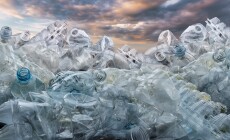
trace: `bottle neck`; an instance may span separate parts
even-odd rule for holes
[[[7,39],[1,39],[1,42],[4,43],[4,44],[9,42],[9,40]]]
[[[32,81],[33,77],[31,75],[30,79],[26,80],[20,80],[17,78],[18,83],[22,85],[27,85]]]

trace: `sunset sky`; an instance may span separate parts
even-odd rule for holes
[[[120,47],[126,44],[136,48],[138,50],[145,50],[150,47],[157,40],[158,36],[161,31],[169,29],[178,37],[189,25],[196,23],[204,23],[207,18],[211,18],[216,16],[219,18],[229,26],[230,24],[230,0],[0,0],[0,26],[4,26],[4,25],[12,27],[14,34],[25,30],[29,30],[34,34],[40,31],[49,24],[58,19],[61,20],[68,20],[70,25],[85,30],[91,37],[94,43],[102,36],[105,35],[112,37],[116,47]]]

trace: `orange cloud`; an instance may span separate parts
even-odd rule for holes
[[[123,15],[121,16],[125,15],[134,14],[147,9],[151,7],[155,7],[159,6],[159,4],[164,2],[166,0],[154,0],[147,2],[144,0],[125,0],[127,1],[122,0],[118,0],[115,2],[118,2],[114,5],[113,9],[113,13],[115,13],[117,15]]]
[[[154,42],[150,41],[127,41],[120,38],[112,37],[113,40],[115,44],[115,48],[119,48],[125,45],[127,45],[131,47],[136,49],[137,50],[141,52],[143,52],[150,48],[154,46]]]
[[[1,0],[0,9],[3,14],[13,17],[20,19],[21,19],[25,18],[21,15],[19,13],[12,5],[11,1],[9,0]]]
[[[72,8],[78,10],[91,10],[96,8],[96,6],[95,5],[91,5],[87,4],[88,5],[73,5]]]

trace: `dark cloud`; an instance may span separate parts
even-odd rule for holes
[[[13,5],[17,8],[20,13],[25,16],[44,17],[50,18],[51,15],[56,18],[59,19],[65,19],[70,18],[74,20],[83,21],[92,21],[97,19],[102,13],[107,11],[106,7],[112,3],[112,1],[102,0],[29,0],[31,1],[25,0],[12,0]],[[36,11],[37,12],[32,15],[26,12],[28,11],[26,10],[32,7],[34,11]]]
[[[230,15],[229,17],[230,9],[230,1],[228,0],[220,0],[222,1],[218,1],[212,5],[209,6],[202,10],[202,14],[206,15],[208,17],[217,17],[219,18],[224,22],[228,24],[230,23]]]
[[[174,5],[166,7],[162,7],[164,6],[160,5],[157,7],[150,7],[147,9],[138,13],[131,15],[132,17],[132,21],[159,21],[158,24],[154,24],[145,26],[144,35],[143,33],[143,38],[152,39],[156,41],[158,37],[159,34],[156,34],[161,31],[169,29],[170,30],[178,37],[179,37],[182,32],[189,26],[196,23],[203,23],[204,25],[206,18],[219,17],[224,23],[229,23],[230,16],[227,15],[230,11],[230,1],[226,0],[221,1],[215,0],[189,0],[187,1],[181,1]]]
[[[139,40],[140,38],[140,36],[139,36],[142,32],[142,30],[140,29],[130,29],[117,27],[109,26],[103,26],[100,28],[109,35],[115,37],[123,39],[129,41],[135,40]]]

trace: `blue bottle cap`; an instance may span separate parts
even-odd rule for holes
[[[11,28],[7,26],[3,26],[1,29],[1,33],[0,31],[1,35],[2,40],[3,39],[7,39],[11,38],[12,34],[12,29]]]
[[[174,49],[174,52],[175,56],[179,57],[183,57],[184,56],[186,52],[186,48],[184,46],[180,45],[176,45]]]
[[[31,78],[31,74],[29,69],[27,68],[21,67],[23,68],[19,68],[17,71],[17,78],[20,82],[24,83],[28,83],[28,82]]]

